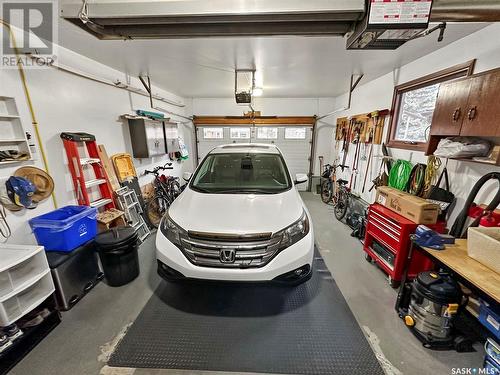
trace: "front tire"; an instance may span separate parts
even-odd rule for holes
[[[161,220],[167,211],[169,204],[168,200],[162,196],[156,196],[147,202],[145,210],[147,220],[150,226],[154,228],[158,228]]]
[[[336,218],[340,221],[344,218],[347,212],[348,204],[348,197],[347,192],[346,192],[342,190],[338,192],[338,199],[336,203],[335,202],[334,213]]]
[[[327,180],[326,180],[322,182],[321,187],[321,198],[324,203],[328,204],[332,199],[332,195],[331,182]]]

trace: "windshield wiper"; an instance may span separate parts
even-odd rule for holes
[[[214,192],[207,189],[202,188],[194,186],[190,187],[197,192],[206,193],[212,193]]]
[[[228,194],[232,193],[237,194],[272,194],[281,192],[283,190],[279,190],[273,191],[274,190],[254,189],[230,189],[226,190],[217,190],[213,193]]]

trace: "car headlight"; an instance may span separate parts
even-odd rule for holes
[[[170,217],[167,212],[163,218],[160,227],[161,232],[165,235],[168,240],[174,244],[179,247],[181,246],[181,237],[186,236],[187,232],[174,222]]]
[[[278,250],[282,250],[290,246],[299,241],[306,236],[309,232],[310,227],[309,220],[305,211],[304,211],[301,217],[295,222],[286,228],[276,233],[273,237],[281,237],[281,241],[279,242],[279,246]]]

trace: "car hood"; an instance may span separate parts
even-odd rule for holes
[[[300,218],[304,210],[303,202],[297,190],[293,188],[285,192],[277,194],[213,194],[199,193],[188,188],[175,200],[169,209],[169,215],[182,229],[203,232],[238,234],[245,234],[269,232],[276,232],[285,228]]]

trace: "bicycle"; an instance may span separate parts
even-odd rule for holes
[[[334,206],[334,212],[335,216],[339,221],[343,219],[347,212],[350,196],[350,189],[346,186],[348,181],[341,179],[337,179],[336,174],[337,167],[343,170],[350,167],[343,165],[332,165],[328,164],[324,166],[325,170],[322,174],[322,176],[325,180],[321,183],[321,198],[323,202],[327,204],[332,201]]]
[[[153,197],[146,204],[145,213],[146,211],[146,217],[150,225],[155,228],[158,228],[160,221],[165,214],[172,203],[181,193],[181,188],[177,177],[161,175],[159,171],[169,170],[173,169],[172,163],[166,163],[165,165],[156,167],[152,170],[145,170],[144,175],[153,174],[155,177],[153,182],[154,192]]]

